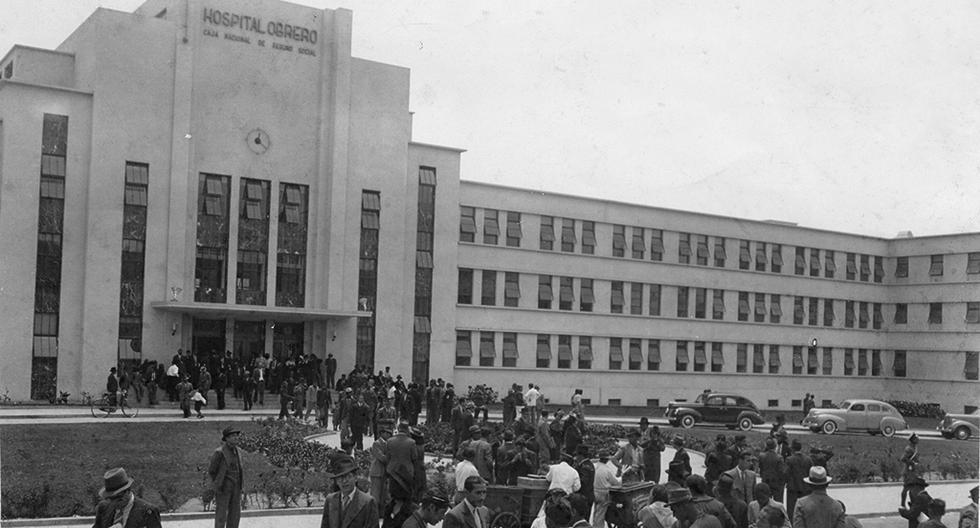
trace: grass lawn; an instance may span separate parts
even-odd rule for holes
[[[55,424],[0,426],[0,479],[2,483],[3,517],[24,517],[43,506],[44,516],[93,515],[104,471],[121,465],[136,482],[134,490],[166,510],[175,510],[192,497],[200,497],[206,469],[213,450],[220,445],[222,429],[232,424],[244,431],[259,429],[260,425],[249,422],[194,421],[172,423],[141,423],[125,421],[94,424]],[[246,479],[275,468],[261,454],[244,453],[243,460]]]

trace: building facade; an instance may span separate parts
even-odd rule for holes
[[[108,367],[150,359],[166,363],[177,350],[285,357],[297,353],[337,356],[341,372],[359,364],[468,385],[540,384],[550,400],[564,404],[576,387],[595,405],[664,405],[668,399],[691,398],[703,388],[738,390],[766,408],[793,409],[806,391],[824,400],[863,396],[936,402],[950,409],[976,405],[977,353],[980,348],[980,235],[884,239],[460,181],[461,150],[412,141],[408,69],[351,57],[352,14],[345,9],[323,10],[272,0],[149,0],[132,14],[100,8],[54,51],[15,46],[0,63],[0,334],[4,336],[0,386],[13,399],[46,399],[58,392],[101,392]]]

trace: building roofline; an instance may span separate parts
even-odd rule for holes
[[[888,238],[871,235],[804,226],[791,222],[776,220],[760,220],[709,213],[677,209],[617,200],[576,195],[545,190],[511,186],[493,183],[461,179],[460,183],[529,193],[544,194],[560,197],[570,198],[663,211],[667,212],[688,214],[727,220],[732,220],[773,227],[784,227],[809,231],[813,232],[852,236],[887,242],[945,237],[954,237],[970,235],[980,235],[980,232],[952,233],[934,235],[914,236],[910,238],[900,237]]]
[[[20,44],[14,44],[3,57],[0,62],[6,62],[9,57],[18,49],[22,49],[34,51],[74,57],[74,53],[65,52],[63,51],[55,50]]]
[[[409,143],[410,146],[417,146],[442,150],[452,151],[453,152],[462,153],[466,152],[466,149],[441,145],[411,141]]]
[[[89,96],[93,96],[95,92],[76,89],[67,87],[36,83],[30,83],[14,79],[2,79],[0,82],[0,87],[6,84],[16,85],[35,88],[48,89],[52,90],[72,93]]]

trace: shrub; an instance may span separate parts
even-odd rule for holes
[[[938,419],[943,417],[945,412],[938,403],[924,403],[909,401],[897,400],[890,400],[886,402],[893,406],[905,417],[937,418]]]

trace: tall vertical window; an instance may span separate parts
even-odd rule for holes
[[[627,245],[625,236],[626,227],[622,225],[613,225],[612,255],[615,257],[624,257]]]
[[[651,229],[651,237],[650,241],[651,251],[651,260],[658,261],[662,261],[665,251],[663,241],[663,231],[659,229]]]
[[[765,368],[764,344],[753,344],[753,373],[763,373]]]
[[[561,248],[561,252],[574,252],[576,243],[577,242],[575,228],[575,219],[563,218],[562,221]]]
[[[781,245],[779,244],[772,244],[771,253],[771,271],[774,273],[780,273],[783,263]]]
[[[739,270],[749,270],[751,265],[750,241],[746,240],[740,240],[739,257]]]
[[[710,257],[710,253],[708,245],[708,237],[705,235],[696,235],[696,243],[697,247],[696,252],[696,264],[699,265],[707,266]]]
[[[745,343],[738,343],[736,349],[736,373],[743,373],[747,372],[747,357],[748,345]]]
[[[980,302],[967,302],[965,322],[969,324],[973,324],[980,323]]]
[[[969,252],[967,258],[966,274],[971,275],[980,274],[980,252]]]
[[[137,367],[141,360],[141,345],[144,289],[144,274],[147,208],[148,198],[148,164],[127,162],[125,168],[125,178],[121,266],[118,348],[118,362],[120,367],[127,371],[132,367]]]
[[[928,324],[942,324],[943,320],[943,314],[942,303],[936,302],[934,303],[929,303],[929,307]]]
[[[765,294],[761,293],[755,293],[754,320],[756,322],[765,322],[766,317],[767,313],[765,301]]]
[[[629,340],[629,362],[628,366],[629,370],[641,370],[643,366],[644,360],[642,348],[642,340],[634,338]]]
[[[706,349],[705,341],[696,341],[694,345],[694,362],[693,371],[698,372],[704,372],[707,364]]]
[[[873,329],[881,329],[883,321],[882,308],[881,303],[873,303],[872,324]]]
[[[456,343],[456,366],[470,366],[472,358],[471,331],[465,331],[457,330]]]
[[[929,276],[942,276],[944,272],[944,256],[940,254],[936,255],[931,255],[930,259],[930,263]]]
[[[707,302],[706,298],[707,292],[707,288],[694,288],[695,296],[695,307],[694,314],[695,318],[700,319],[706,318],[706,306]]]
[[[781,366],[780,351],[780,345],[769,345],[769,374],[778,374]]]
[[[818,351],[817,347],[808,347],[807,368],[807,373],[811,375],[816,375],[819,371],[819,366]]]
[[[463,268],[459,268],[458,273],[458,293],[457,304],[473,304],[473,287],[474,273],[472,269]]]
[[[643,259],[645,252],[644,229],[641,227],[632,227],[631,257],[635,259]]]
[[[854,253],[846,253],[846,265],[845,276],[846,280],[855,280],[857,273],[857,269],[856,258]]]
[[[622,338],[610,338],[609,353],[609,370],[621,370],[624,357],[622,346]]]
[[[548,275],[539,275],[538,298],[538,309],[551,309],[553,297],[552,283],[552,276]]]
[[[793,346],[792,372],[795,376],[803,373],[804,362],[803,359],[803,346]]]
[[[416,322],[423,318],[428,324],[421,326],[417,323],[413,333],[412,356],[412,380],[418,383],[425,383],[429,379],[431,334],[431,315],[433,284],[433,248],[435,217],[435,204],[437,180],[436,168],[420,166],[418,174],[418,203],[417,240],[419,241],[417,249],[417,262],[415,272],[415,310]],[[475,224],[471,233],[475,236]],[[427,245],[422,245],[422,241],[428,241]]]
[[[689,264],[692,251],[691,249],[690,234],[686,233],[679,233],[678,258],[679,263],[685,264]]]
[[[517,333],[503,333],[502,356],[502,367],[516,367],[519,354],[517,346]]]
[[[906,351],[902,350],[895,350],[893,360],[893,375],[896,377],[906,377]]]
[[[799,325],[803,324],[806,317],[803,297],[796,296],[794,299],[794,315],[793,324]]]
[[[475,218],[475,210],[473,207],[465,206],[460,206],[460,235],[459,240],[462,242],[475,242],[475,236],[477,232]]]
[[[200,302],[225,303],[226,299],[226,282],[229,230],[229,195],[230,177],[203,173],[199,177],[199,203],[197,225],[196,261],[195,272],[195,301]]]
[[[724,295],[724,290],[714,289],[713,291],[712,314],[713,314],[712,318],[715,320],[723,320],[725,312]]]
[[[684,286],[679,286],[677,289],[677,317],[682,318],[688,317],[689,311],[688,312],[689,300],[688,296],[689,292],[689,288]]]
[[[830,347],[825,347],[823,350],[823,355],[822,370],[823,374],[828,376],[833,374],[833,349]]]
[[[746,322],[749,318],[750,309],[749,302],[749,292],[739,292],[738,303],[738,321]]]
[[[834,304],[832,299],[824,299],[824,310],[823,325],[827,327],[832,327],[835,319],[834,308],[833,309]]]
[[[782,311],[781,306],[781,296],[773,293],[770,297],[770,323],[777,324],[781,322]]]
[[[964,377],[968,380],[978,380],[978,371],[980,371],[980,352],[974,351],[966,351],[964,370]]]
[[[756,248],[755,269],[757,271],[766,271],[766,266],[768,262],[768,258],[766,246],[766,243],[757,241],[755,244]]]
[[[845,328],[853,328],[855,323],[855,316],[854,301],[845,301]]]
[[[800,247],[796,247],[795,268],[795,275],[804,275],[806,268],[806,248]]]
[[[624,293],[624,283],[621,281],[612,281],[611,284],[610,313],[618,314],[623,312],[625,302]]]
[[[487,331],[480,331],[480,351],[479,366],[491,367],[494,365],[496,355],[495,344],[495,333]]]
[[[280,188],[278,237],[276,305],[300,307],[305,305],[305,274],[306,268],[308,201],[308,187],[304,185],[281,183]],[[431,231],[428,238],[431,242]]]
[[[496,306],[496,295],[497,273],[496,271],[488,270],[482,270],[481,275],[482,280],[481,289],[481,305],[486,306]]]
[[[515,272],[505,272],[504,305],[508,307],[517,307],[519,304],[520,294],[519,273]]]
[[[893,321],[893,323],[898,324],[907,324],[908,304],[904,303],[897,303],[895,306],[895,311]]]
[[[554,218],[550,216],[540,216],[540,225],[539,246],[541,250],[553,250],[554,248],[555,237],[554,228]]]
[[[648,341],[647,360],[647,370],[654,371],[659,371],[661,364],[660,340],[656,339],[652,339]]]
[[[726,263],[727,256],[725,246],[725,238],[721,237],[716,237],[714,241],[714,263],[715,267],[725,267]]]
[[[874,261],[873,280],[877,283],[881,283],[883,279],[884,275],[883,258],[879,256],[875,256]]]
[[[675,366],[675,370],[679,372],[687,371],[687,369],[689,362],[687,341],[677,341],[676,345]]]
[[[269,230],[270,181],[242,178],[239,184],[239,212],[236,284],[236,304],[265,305],[267,301],[267,277]],[[362,205],[362,226],[364,223],[364,210]],[[374,246],[376,262],[376,239]],[[362,237],[362,259],[364,249]]]
[[[820,250],[815,248],[811,248],[810,253],[810,276],[815,277],[820,277]]]
[[[630,284],[630,295],[631,299],[630,306],[630,314],[635,315],[641,315],[643,312],[643,283],[634,282]]]
[[[844,348],[844,375],[847,376],[853,375],[855,366],[853,349],[849,348]]]
[[[662,287],[658,284],[649,284],[649,298],[648,302],[649,308],[649,316],[661,316],[661,293]]]
[[[31,399],[56,398],[61,275],[63,248],[65,188],[68,123],[68,116],[43,114],[40,185],[37,242],[37,256],[35,286],[34,321],[31,373]]]
[[[483,244],[497,245],[500,232],[499,227],[499,213],[497,210],[489,209],[484,209],[484,218],[483,229],[484,233],[483,238]]]
[[[593,280],[584,278],[580,280],[580,311],[587,312],[591,312],[593,309],[594,302]]]
[[[909,260],[907,256],[896,257],[895,278],[907,278],[909,269]]]
[[[594,254],[596,244],[595,229],[595,223],[591,221],[583,221],[582,226],[582,254]]]
[[[866,282],[870,279],[871,272],[870,263],[870,259],[869,255],[862,254],[860,257],[860,267],[859,280]]]
[[[520,247],[522,235],[521,218],[521,213],[508,211],[506,217],[507,221],[506,244],[509,247]]]
[[[572,365],[572,335],[558,335],[558,354],[557,367],[560,369],[570,369]]]
[[[574,304],[573,277],[559,277],[559,310],[564,310],[571,311]]]
[[[711,372],[723,372],[724,358],[722,347],[722,343],[718,342],[712,342]]]
[[[871,376],[882,376],[882,369],[881,350],[872,350],[871,363]]]
[[[588,336],[580,336],[579,339],[578,366],[579,369],[591,369],[592,367],[593,356],[592,347],[592,339]]]
[[[819,299],[814,297],[809,297],[808,318],[808,325],[814,326],[818,324],[819,310]]]
[[[835,256],[834,251],[830,250],[825,250],[824,265],[824,274],[825,278],[834,278],[836,270]]]
[[[860,376],[864,376],[868,375],[868,364],[867,349],[859,349],[858,352],[858,364],[857,362],[858,374]]]

